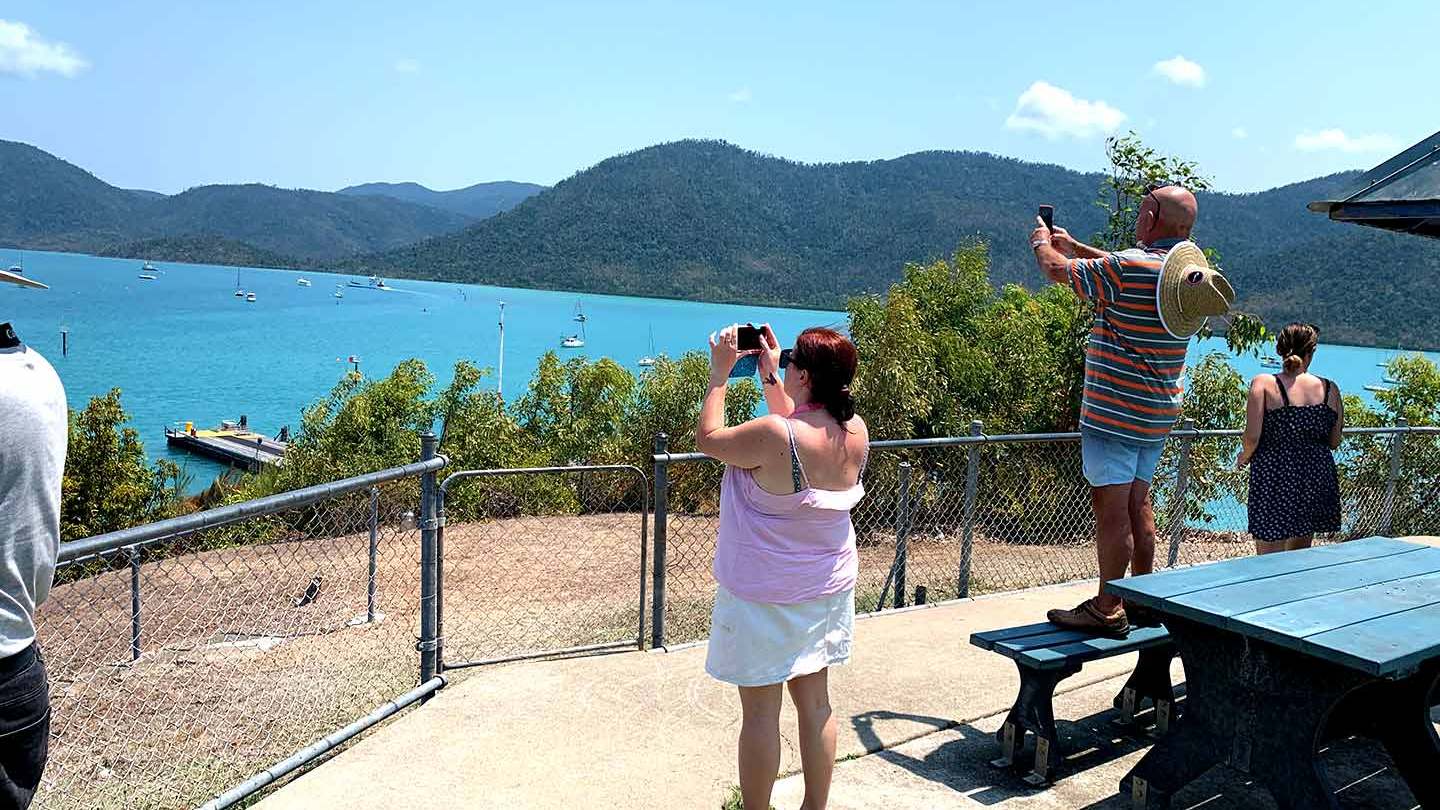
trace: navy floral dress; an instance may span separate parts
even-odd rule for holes
[[[1257,540],[1270,542],[1319,533],[1339,532],[1341,524],[1337,469],[1329,443],[1338,414],[1328,405],[1331,388],[1330,380],[1324,380],[1324,398],[1321,403],[1304,406],[1291,406],[1285,384],[1276,376],[1284,405],[1265,413],[1259,442],[1250,462],[1248,512],[1249,532]]]

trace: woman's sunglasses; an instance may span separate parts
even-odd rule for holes
[[[789,348],[781,350],[779,360],[779,367],[783,370],[790,366],[794,362],[793,357],[793,349]]]

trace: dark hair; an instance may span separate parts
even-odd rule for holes
[[[1319,331],[1317,327],[1311,324],[1296,322],[1287,325],[1280,333],[1276,342],[1276,350],[1283,362],[1284,370],[1292,374],[1299,373],[1307,359],[1315,352],[1318,343]]]
[[[857,367],[858,357],[853,343],[841,333],[829,328],[813,327],[803,331],[797,339],[791,357],[791,364],[809,373],[812,401],[821,405],[843,427],[855,414],[855,402],[850,389]]]

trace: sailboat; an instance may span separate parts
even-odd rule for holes
[[[138,278],[142,280],[156,280],[158,277],[158,270],[147,260],[142,267],[140,272]]]
[[[23,275],[23,252],[17,250],[17,264],[13,265],[8,268],[8,272],[17,275]]]
[[[344,296],[343,285],[337,282],[333,295],[337,299],[342,299]]]
[[[1376,367],[1387,368],[1393,360],[1400,356],[1403,350],[1401,344],[1397,343],[1397,346],[1394,352],[1386,359],[1376,363]]]
[[[653,337],[653,325],[649,330],[649,353],[638,360],[637,365],[641,367],[653,367],[657,362],[655,357]]]
[[[245,296],[245,291],[241,288],[240,281],[240,270],[237,266],[236,273],[236,279],[234,296],[243,299]]]
[[[561,345],[564,348],[580,348],[585,346],[585,324],[588,320],[588,316],[583,313],[583,309],[580,302],[577,301],[573,320],[580,324],[580,334],[567,336],[562,338]]]
[[[312,286],[311,282],[307,279],[303,277],[297,279],[297,286],[308,287]]]

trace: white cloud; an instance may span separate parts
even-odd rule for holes
[[[88,63],[68,45],[43,39],[26,24],[0,19],[0,74],[11,74],[29,78],[43,72],[52,72],[68,77],[74,76],[87,67]]]
[[[1206,72],[1202,66],[1185,58],[1180,54],[1172,58],[1155,63],[1153,67],[1153,72],[1178,85],[1194,87],[1204,87],[1206,80]]]
[[[393,67],[396,72],[403,73],[418,73],[421,69],[421,65],[419,61],[411,58],[402,58],[395,61]]]
[[[1325,129],[1317,132],[1305,131],[1295,137],[1295,147],[1301,151],[1309,152],[1333,150],[1347,153],[1380,152],[1399,149],[1400,144],[1394,137],[1385,134],[1377,133],[1355,136],[1347,135],[1342,129]]]
[[[1043,81],[1035,81],[1018,99],[1015,109],[1005,121],[1006,129],[1037,132],[1052,140],[1064,136],[1082,138],[1113,132],[1126,118],[1125,114],[1102,101],[1091,101],[1077,98],[1067,91]]]
[[[1248,138],[1248,131],[1243,127],[1236,126],[1231,131],[1232,136],[1236,139],[1244,139]]]
[[[752,99],[752,93],[749,87],[743,87],[730,93],[727,97],[730,102],[735,103],[749,103]]]

